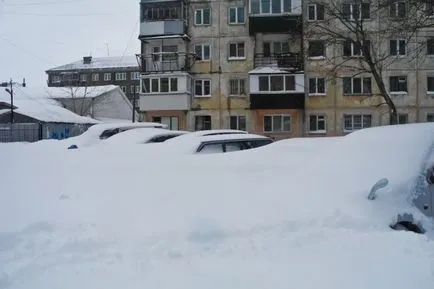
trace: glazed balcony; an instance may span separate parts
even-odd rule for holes
[[[152,74],[178,72],[190,72],[196,58],[195,54],[191,53],[181,52],[160,52],[156,53],[152,53],[147,55],[141,54],[136,55],[141,73],[144,74]]]
[[[254,59],[254,68],[268,67],[272,67],[279,68],[283,70],[294,71],[303,71],[304,67],[304,59],[301,53],[281,53],[279,54],[255,54]]]

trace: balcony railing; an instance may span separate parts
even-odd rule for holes
[[[255,54],[254,61],[254,68],[265,67],[275,67],[284,69],[288,70],[301,71],[304,69],[304,63],[303,58],[301,53],[283,53],[279,54]]]
[[[191,69],[196,59],[197,59],[196,54],[192,53],[178,52],[157,52],[159,53],[146,54],[148,55],[138,54],[136,55],[139,66],[142,73],[159,73],[181,71],[189,72]]]

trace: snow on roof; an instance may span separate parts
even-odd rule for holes
[[[119,133],[101,142],[101,144],[108,145],[124,145],[137,144],[141,144],[145,143],[151,139],[151,138],[159,136],[168,135],[176,136],[189,133],[185,131],[180,131],[164,129],[160,128],[138,128],[136,129],[128,130],[124,132]]]
[[[78,61],[50,69],[47,71],[52,71],[75,70],[97,69],[114,68],[123,68],[138,67],[138,63],[136,57],[136,56],[118,56],[114,57],[100,57],[96,58],[92,57],[92,61],[88,64],[84,64],[82,59]]]
[[[68,123],[87,124],[93,124],[100,122],[92,118],[84,117],[80,116],[62,107],[54,100],[47,98],[31,98],[19,90],[16,90],[15,93],[14,106],[18,107],[13,111],[15,112],[30,117],[39,121],[46,122]],[[2,100],[8,103],[10,103],[6,100]]]
[[[249,71],[249,74],[288,74],[289,72],[289,71],[281,69],[277,67],[259,67]]]
[[[94,98],[113,90],[118,89],[120,90],[119,86],[113,85],[107,85],[103,86],[99,86],[77,87],[47,87],[46,90],[48,96],[52,98],[58,99],[63,98],[73,98],[71,97],[80,98]]]

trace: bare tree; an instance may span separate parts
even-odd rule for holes
[[[433,27],[434,22],[432,18],[432,1],[426,0],[307,0],[307,17],[305,35],[308,40],[321,40],[317,46],[310,44],[307,53],[311,57],[319,54],[318,50],[325,49],[321,44],[327,47],[333,47],[335,51],[340,51],[324,57],[325,63],[320,69],[329,77],[335,79],[344,74],[349,77],[364,75],[370,75],[365,90],[361,94],[367,96],[380,96],[383,101],[379,106],[387,104],[390,124],[397,124],[397,111],[394,102],[390,96],[385,83],[385,72],[397,61],[418,61],[422,51],[426,49],[426,41],[420,40],[418,33],[429,27]],[[374,92],[371,88],[371,75],[378,90]],[[406,60],[402,60],[402,54],[406,55]],[[389,39],[400,39],[394,42]]]

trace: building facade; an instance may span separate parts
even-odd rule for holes
[[[357,67],[357,49],[346,43],[329,42],[326,35],[314,34],[314,24],[330,18],[320,1],[298,0],[181,0],[159,1],[142,0],[140,5],[141,25],[140,31],[141,51],[139,58],[142,85],[140,103],[143,119],[164,122],[173,129],[196,130],[226,128],[246,130],[250,132],[268,135],[278,139],[291,137],[344,135],[355,130],[367,127],[388,124],[388,114],[371,75],[362,74],[355,76],[353,72],[344,67],[336,69],[337,61],[347,61]],[[399,53],[397,59],[384,71],[383,76],[399,112],[398,123],[434,121],[434,59],[434,31],[427,28],[417,34],[418,39],[426,42],[425,52],[413,58],[402,55],[400,39],[383,39],[377,35],[371,40],[386,53]],[[369,13],[369,1],[347,2],[332,0],[354,14],[356,10],[370,22],[370,30],[381,29],[385,15]],[[402,7],[395,3],[397,8],[393,11],[402,17]],[[411,44],[405,44],[407,51],[412,51]]]
[[[119,86],[131,102],[136,99],[137,108],[139,107],[138,102],[140,91],[140,74],[138,62],[135,56],[113,57],[104,57],[96,58],[88,56],[79,61],[53,68],[46,71],[48,78],[47,83],[48,87],[88,87],[114,85]]]

